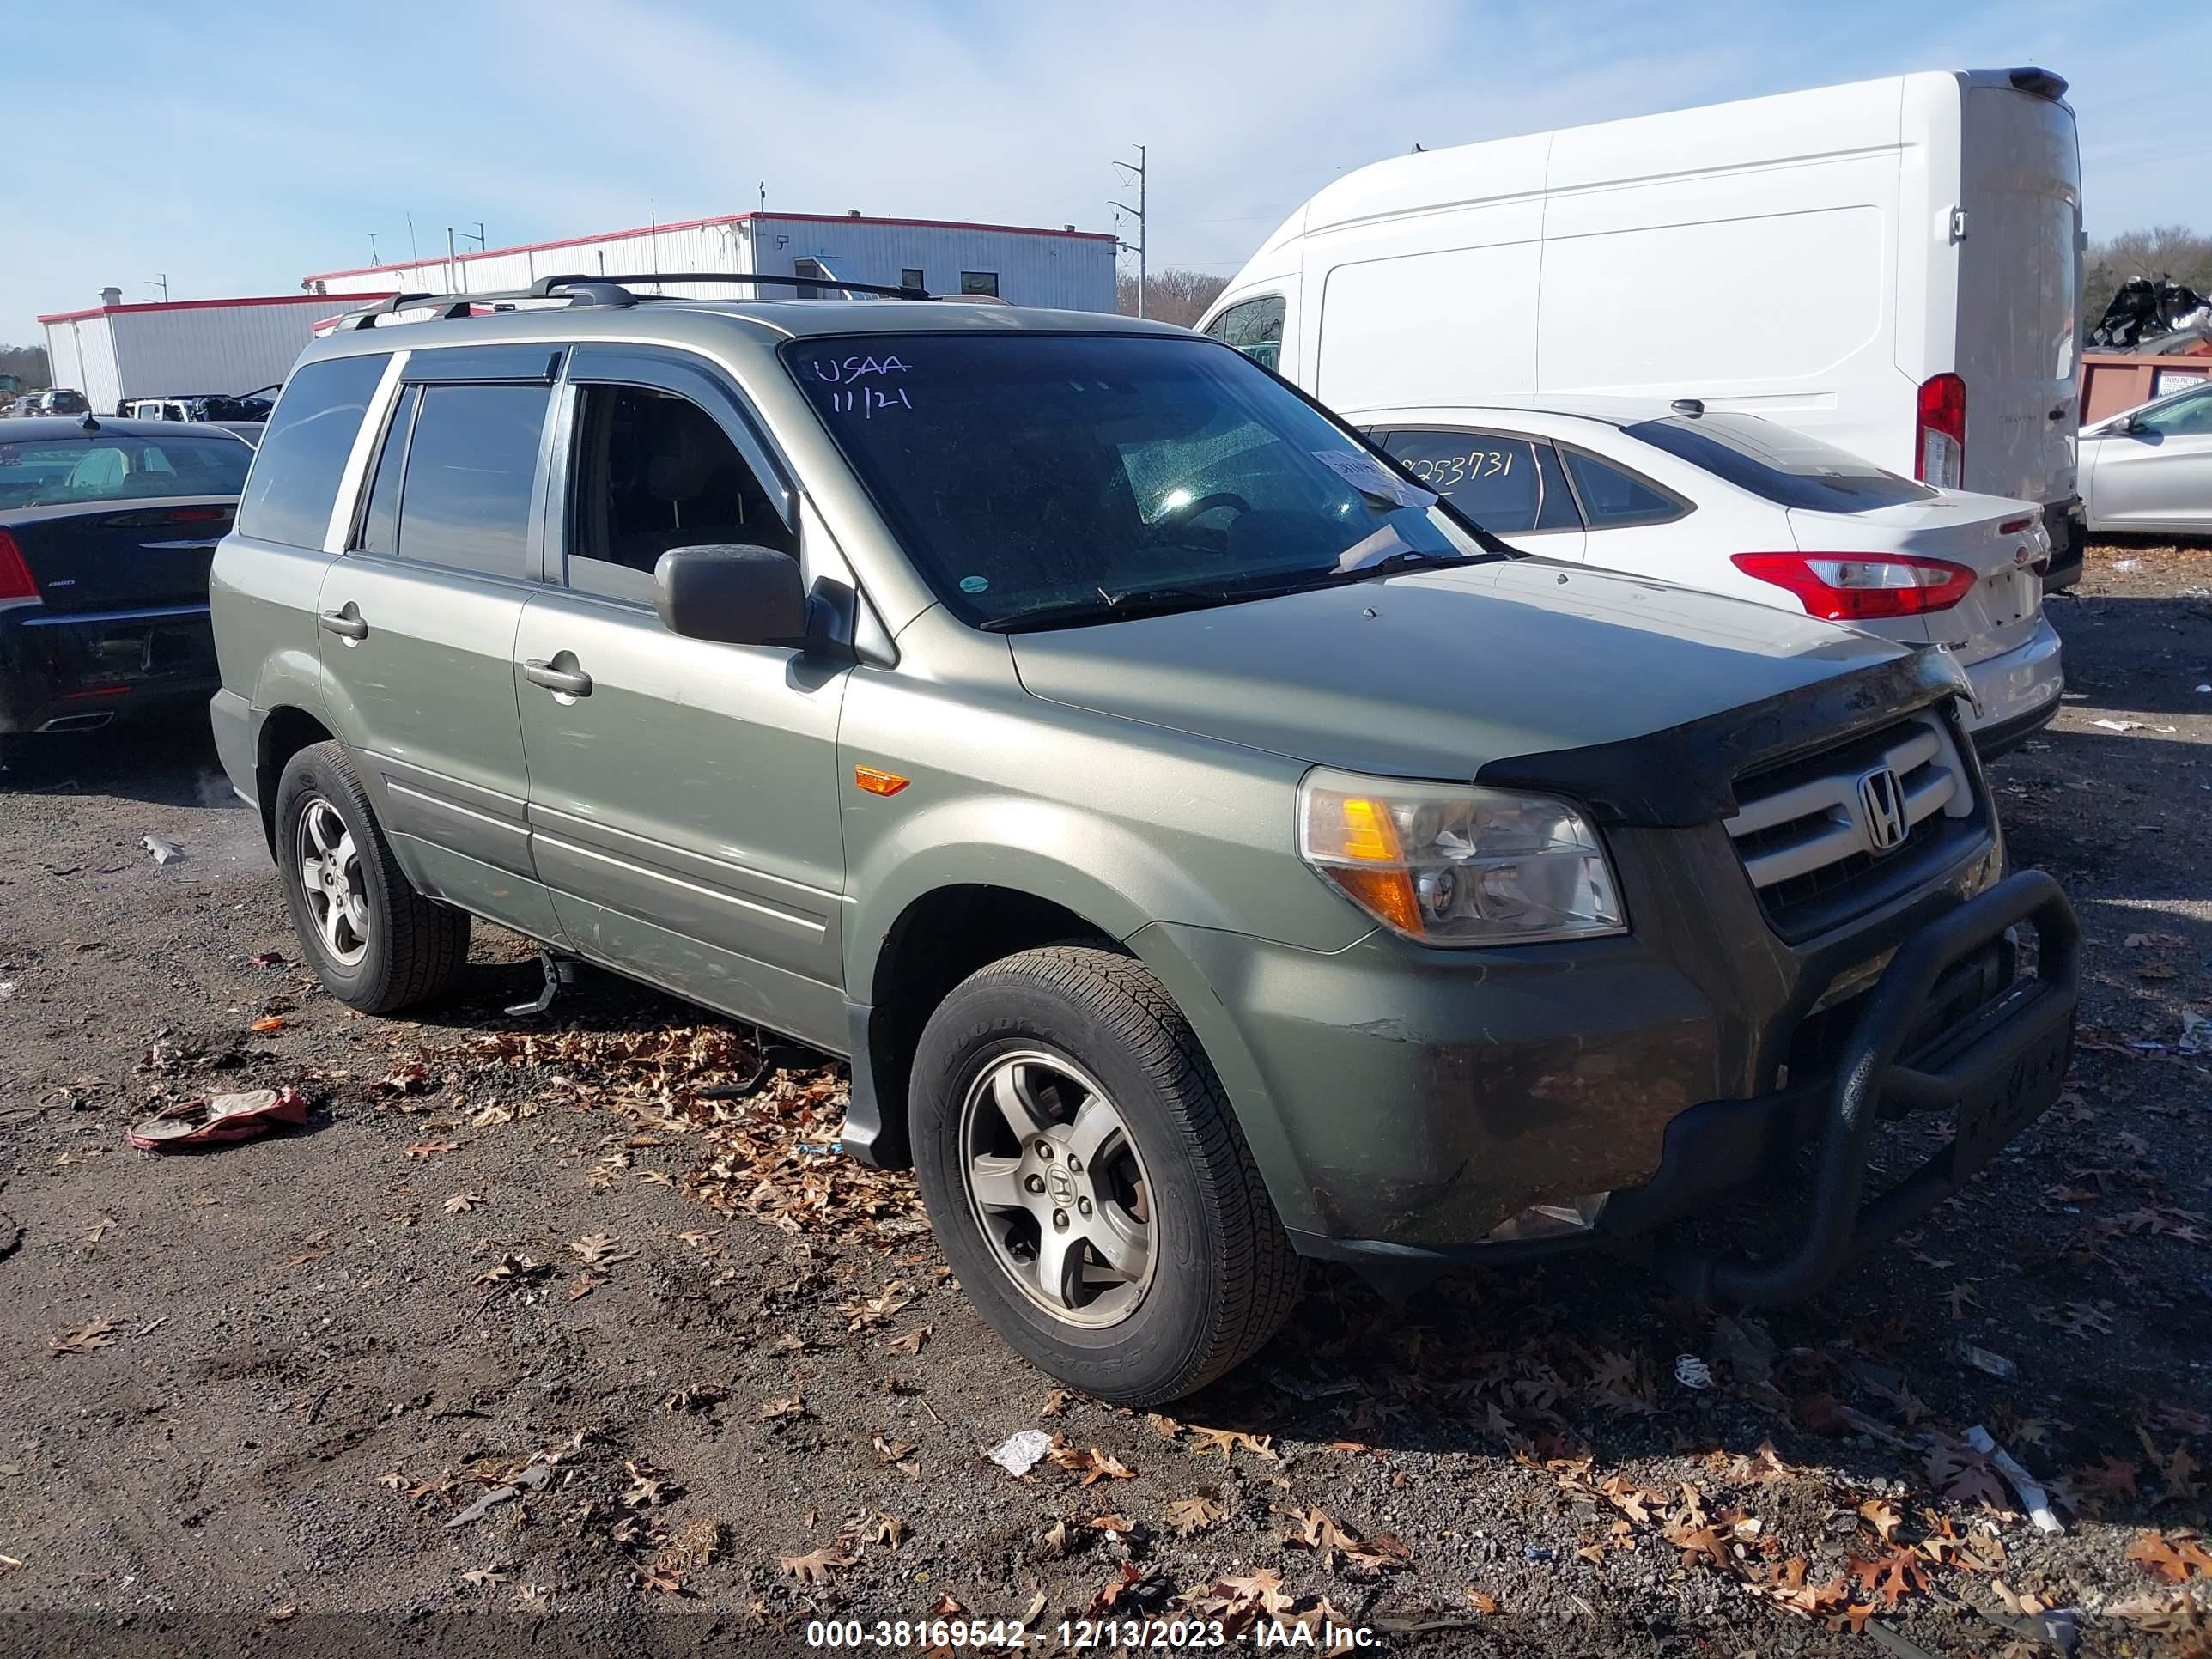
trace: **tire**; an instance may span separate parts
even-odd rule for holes
[[[278,783],[274,815],[274,847],[295,932],[325,987],[340,1001],[367,1014],[390,1014],[436,996],[450,986],[465,961],[470,932],[469,915],[426,898],[413,887],[394,860],[351,759],[340,744],[328,740],[302,748],[287,763]],[[331,848],[324,867],[335,870],[340,884],[310,888],[305,873],[310,854]],[[343,914],[336,924],[330,920],[334,908]]]
[[[952,990],[926,1024],[911,1073],[912,1132],[917,1178],[935,1231],[968,1295],[1005,1341],[1041,1370],[1103,1400],[1137,1407],[1169,1401],[1208,1383],[1255,1353],[1285,1322],[1298,1294],[1302,1273],[1215,1073],[1173,1000],[1142,963],[1108,948],[1078,943],[1027,951],[983,968]],[[1042,1124],[1036,1133],[1015,1137],[1013,1121]],[[1056,1242],[1045,1238],[1056,1217],[1070,1223]],[[1078,1255],[1073,1273],[1052,1269]],[[1085,1169],[1078,1152],[1099,1154]]]

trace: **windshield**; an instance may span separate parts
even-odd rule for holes
[[[1828,512],[1853,513],[1930,499],[1936,490],[1888,471],[1853,453],[1759,417],[1715,411],[1692,417],[1670,417],[1628,424],[1623,431],[1778,505]]]
[[[1404,562],[1488,556],[1431,495],[1235,351],[1195,338],[1017,333],[990,337],[938,333],[805,340],[784,348],[788,365],[927,581],[957,616],[984,628],[1104,621],[1174,603],[1222,603]]]
[[[99,434],[79,438],[0,441],[0,507],[22,507],[164,497],[237,495],[240,491],[253,453],[251,447],[230,436],[165,439],[158,442],[118,434]]]

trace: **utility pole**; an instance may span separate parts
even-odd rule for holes
[[[1134,251],[1139,259],[1139,280],[1136,314],[1142,319],[1146,314],[1147,270],[1146,213],[1146,210],[1147,163],[1146,146],[1138,144],[1139,161],[1135,165],[1116,161],[1112,164],[1131,175],[1138,185],[1139,204],[1133,208],[1109,198],[1109,205],[1133,216],[1137,222],[1139,240],[1133,246],[1123,240],[1117,244],[1122,252]]]
[[[448,252],[447,265],[447,291],[451,293],[465,292],[465,286],[461,282],[453,228],[449,225],[447,228]]]
[[[159,288],[161,292],[163,303],[169,301],[169,291],[168,280],[165,272],[158,275],[157,279],[149,279],[145,281],[143,285]]]
[[[376,244],[377,233],[371,232],[368,234],[371,246],[371,258],[372,267],[380,264]]]
[[[410,263],[418,268],[420,264],[419,252],[410,212],[405,212],[404,216],[409,236],[410,256]]]

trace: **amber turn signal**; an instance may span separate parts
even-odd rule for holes
[[[854,783],[863,791],[885,797],[895,795],[908,787],[911,780],[905,776],[866,765],[856,765],[854,769]]]

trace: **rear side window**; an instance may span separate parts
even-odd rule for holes
[[[1577,489],[1586,525],[1593,531],[1663,522],[1683,516],[1689,509],[1686,505],[1633,474],[1571,448],[1563,458]]]
[[[243,536],[313,549],[323,545],[343,471],[370,399],[389,361],[386,354],[375,354],[313,362],[296,371],[281,395],[258,451],[238,514],[237,528]]]
[[[1235,305],[1220,313],[1205,331],[1207,335],[1233,347],[1269,370],[1278,370],[1287,302],[1280,296],[1269,296]]]
[[[408,447],[398,520],[398,551],[403,558],[519,579],[532,574],[528,535],[540,447],[551,390],[544,386],[462,385],[423,386]]]
[[[39,507],[167,497],[236,495],[242,485],[253,453],[245,446],[223,436],[179,437],[158,444],[132,436],[104,433],[85,438],[0,443],[0,507]]]
[[[1450,500],[1455,507],[1494,534],[1580,528],[1581,522],[1556,451],[1550,443],[1465,429],[1395,429],[1372,434],[1424,484]]]
[[[1650,444],[1777,505],[1828,512],[1859,512],[1933,498],[1936,490],[1885,470],[1853,453],[1758,416],[1715,412],[1695,417],[1670,417],[1624,426],[1624,434]]]
[[[389,555],[397,553],[398,513],[409,440],[422,389],[417,386],[404,387],[397,403],[377,459],[372,487],[360,534],[355,544],[359,550]]]

